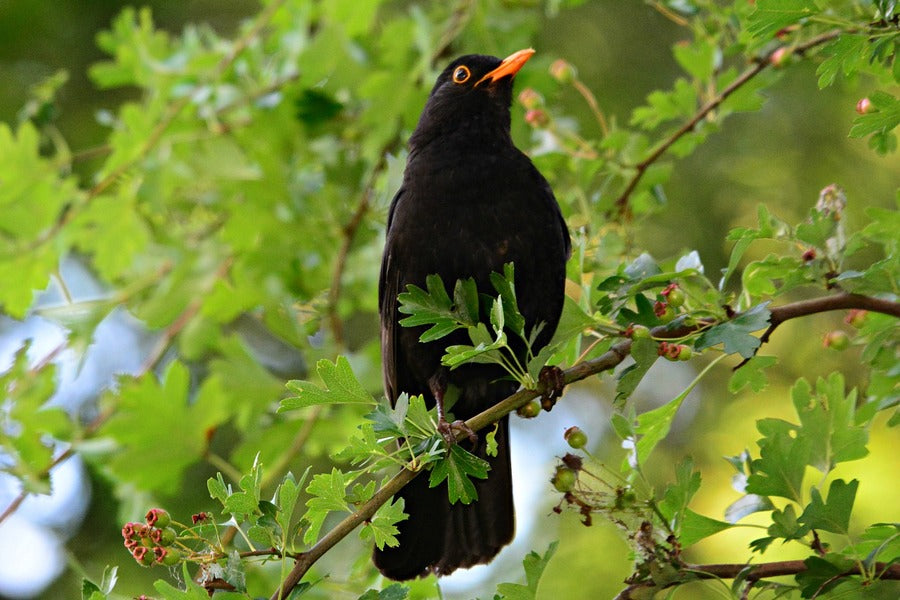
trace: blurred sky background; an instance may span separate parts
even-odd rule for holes
[[[640,225],[636,241],[661,259],[697,248],[709,274],[725,266],[730,248],[722,241],[729,228],[755,223],[756,205],[761,202],[790,223],[800,220],[825,186],[835,182],[846,190],[848,228],[855,229],[863,219],[863,205],[892,206],[900,169],[897,155],[881,158],[866,148],[866,140],[847,137],[856,101],[867,93],[866,82],[816,91],[815,65],[800,63],[789,68],[761,112],[731,116],[721,132],[679,163],[666,190],[669,208]],[[108,130],[98,123],[97,111],[112,110],[130,94],[127,90],[99,91],[87,80],[86,67],[102,57],[93,39],[127,3],[110,0],[4,0],[0,7],[0,120],[14,125],[31,86],[62,68],[70,75],[59,97],[59,128],[74,150],[101,144]],[[609,401],[591,402],[590,397],[610,398],[608,385],[595,381],[577,387],[554,413],[529,422],[513,419],[519,532],[515,548],[502,554],[497,569],[515,573],[528,549],[542,550],[563,531],[573,542],[561,547],[545,579],[559,597],[583,597],[584,583],[565,574],[579,564],[598,563],[597,578],[608,579],[612,590],[629,572],[626,547],[609,525],[582,528],[575,515],[553,516],[545,481],[555,456],[563,453],[561,430],[575,422],[588,432],[599,452],[614,442],[604,434]],[[129,563],[118,532],[98,529],[92,516],[117,510],[100,481],[91,478],[80,461],[70,460],[53,474],[54,497],[29,499],[14,518],[0,526],[0,597],[72,598],[78,595],[81,567],[97,578],[104,565]],[[801,327],[820,335],[839,323],[840,315],[821,315],[781,327],[766,352],[778,356],[785,367],[766,394],[729,397],[724,388],[727,370],[704,382],[685,408],[661,455],[676,458],[689,452],[703,471],[705,484],[696,500],[697,510],[716,517],[738,494],[729,492],[730,467],[720,457],[739,453],[756,439],[753,420],[764,415],[794,419],[785,391],[797,376],[814,377],[841,368],[851,385],[859,382],[855,351],[823,354],[817,343],[792,344]],[[602,0],[546,18],[534,45],[538,52],[571,61],[608,114],[623,123],[651,90],[668,87],[679,73],[670,46],[688,34],[640,0]],[[137,371],[155,337],[128,315],[120,312],[103,324],[83,365],[68,355],[59,356],[63,393],[53,400],[82,411],[115,373]],[[225,36],[234,32],[238,21],[259,11],[258,3],[241,0],[156,0],[133,4],[151,6],[157,26],[177,35],[186,22],[205,22]],[[870,458],[843,466],[837,471],[863,479],[856,505],[860,519],[898,520],[893,486],[883,474],[897,468],[887,448],[898,440],[875,438]],[[62,330],[36,317],[18,323],[0,316],[0,370],[5,369],[23,338],[35,338],[32,356],[41,356],[60,342]],[[644,408],[670,399],[694,377],[696,365],[663,364],[639,394]],[[753,533],[729,531],[704,542],[700,550],[718,561],[740,560]],[[74,260],[63,265],[75,297],[84,298],[104,292]],[[120,568],[122,594],[139,593],[158,575],[129,564]],[[477,570],[447,584],[448,597],[470,597],[486,575]],[[588,108],[574,94],[561,98],[571,113],[590,123]],[[16,486],[0,477],[0,509],[18,492]],[[200,485],[196,497],[183,499],[188,507],[204,501],[205,486]],[[55,292],[51,287],[38,302],[53,304]],[[554,432],[554,444],[541,443],[548,430]],[[659,459],[655,467],[664,473],[672,466]],[[460,53],[478,52],[480,48],[459,48]],[[598,560],[593,548],[609,555]],[[58,578],[68,565],[80,565]]]

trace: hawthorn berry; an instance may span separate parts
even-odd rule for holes
[[[577,426],[571,426],[564,433],[564,438],[570,447],[577,449],[583,448],[587,443],[588,439],[585,433]]]
[[[845,317],[844,322],[858,329],[862,327],[866,324],[868,311],[859,309],[851,309]]]
[[[685,295],[684,293],[677,284],[671,284],[661,293],[666,297],[666,301],[669,306],[673,308],[677,308],[683,305],[685,301]]]
[[[573,489],[577,479],[576,471],[564,466],[557,467],[551,482],[556,490],[564,493],[569,492]]]
[[[152,508],[146,514],[145,519],[147,524],[152,527],[164,528],[170,524],[171,520],[170,516],[167,511],[159,508]]]
[[[520,417],[529,419],[537,417],[540,414],[541,408],[540,402],[538,400],[534,400],[517,409],[517,413]]]
[[[823,341],[823,347],[839,351],[845,350],[849,346],[850,342],[849,336],[843,331],[839,330],[835,330],[825,334]]]
[[[626,330],[626,335],[632,339],[648,339],[652,336],[649,328],[643,325],[637,324],[631,324]]]

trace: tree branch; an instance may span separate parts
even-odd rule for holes
[[[791,560],[750,565],[744,563],[728,564],[686,565],[681,571],[683,577],[659,586],[651,581],[638,583],[630,585],[619,593],[614,600],[634,600],[647,597],[648,592],[686,583],[694,579],[733,579],[743,575],[749,583],[774,577],[796,575],[808,570],[803,560]],[[900,580],[900,564],[876,563],[875,567],[880,579],[893,580]],[[837,577],[844,577],[863,574],[858,566],[855,566]]]
[[[788,320],[809,315],[836,310],[858,309],[885,314],[900,318],[900,303],[888,300],[850,293],[843,293],[834,295],[800,301],[770,309],[770,315],[769,326],[760,338],[760,346],[768,342],[772,334],[778,326]],[[747,363],[750,359],[745,359],[735,367],[735,371]]]
[[[419,474],[411,461],[406,467],[378,490],[372,498],[339,523],[308,550],[298,557],[292,570],[271,598],[277,600],[287,597],[313,564],[331,548],[359,525],[372,517],[378,508]],[[900,303],[854,294],[837,295],[792,303],[771,309],[773,322],[780,323],[789,319],[825,311],[854,308],[900,316]],[[600,356],[577,364],[563,371],[563,379],[566,385],[614,368],[620,364],[629,356],[632,343],[632,339],[623,339]],[[473,431],[481,430],[542,395],[546,390],[546,385],[540,384],[534,389],[522,389],[466,421],[466,425]],[[673,329],[662,326],[651,330],[653,337],[663,339],[677,339],[696,332],[699,326],[685,326]],[[457,439],[462,439],[467,434],[460,432]],[[708,327],[710,323],[704,323],[701,327]]]
[[[616,209],[620,215],[625,214],[628,208],[628,200],[649,167],[665,154],[681,137],[690,132],[710,113],[717,108],[730,96],[758,75],[772,64],[770,59],[776,50],[758,59],[737,78],[712,98],[700,107],[696,113],[677,130],[655,147],[646,158],[635,166],[636,172],[627,183],[625,188],[615,202]],[[837,38],[845,30],[834,30],[814,37],[801,44],[792,47],[792,54],[801,54],[812,48]]]

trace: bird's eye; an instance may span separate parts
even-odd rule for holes
[[[471,74],[469,69],[465,66],[459,66],[454,70],[453,75],[453,79],[454,83],[461,84],[466,82],[470,78]]]

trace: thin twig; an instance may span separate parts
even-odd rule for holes
[[[627,214],[628,208],[628,200],[649,167],[665,154],[681,137],[694,130],[697,125],[731,95],[750,81],[772,64],[770,59],[776,50],[757,60],[736,79],[714,97],[708,101],[687,121],[677,130],[653,149],[645,159],[633,167],[636,171],[615,203],[619,215]],[[845,32],[844,30],[834,30],[814,37],[807,41],[791,48],[794,54],[800,54],[814,47],[829,42]]]

